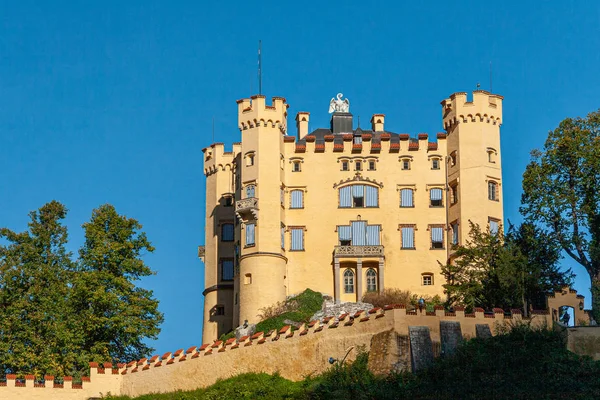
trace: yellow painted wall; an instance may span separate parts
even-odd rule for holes
[[[384,259],[362,256],[362,273],[366,275],[366,264],[372,260],[379,275],[379,261],[383,261],[383,288],[399,288],[420,295],[443,295],[443,280],[438,263],[445,263],[449,255],[452,232],[448,230],[449,222],[460,221],[460,239],[463,243],[468,233],[468,219],[486,227],[489,217],[503,221],[501,187],[500,127],[502,115],[502,97],[477,90],[471,102],[463,92],[454,94],[442,102],[443,122],[447,133],[433,135],[419,134],[415,141],[403,134],[397,144],[382,136],[380,146],[376,146],[371,134],[362,134],[362,146],[353,146],[351,135],[344,135],[343,146],[335,145],[332,136],[319,144],[308,131],[309,113],[303,111],[296,116],[297,135],[287,130],[287,105],[284,98],[273,98],[272,105],[266,104],[264,95],[238,101],[238,121],[241,134],[241,145],[236,145],[232,153],[226,153],[221,143],[204,149],[204,170],[207,177],[206,213],[207,217],[205,271],[207,288],[218,285],[218,259],[224,254],[234,257],[233,244],[221,248],[213,227],[219,225],[219,218],[232,219],[231,207],[225,214],[215,212],[214,203],[226,192],[235,192],[235,201],[246,199],[245,187],[255,184],[256,210],[239,214],[235,237],[240,243],[240,258],[233,289],[221,287],[218,292],[231,298],[232,309],[227,308],[226,317],[232,322],[226,327],[234,328],[244,321],[257,322],[261,309],[308,288],[335,296],[335,275],[334,248],[338,243],[337,227],[359,219],[381,227],[381,243],[384,247]],[[352,182],[379,187],[379,208],[339,208],[338,189]],[[362,293],[358,293],[357,278],[353,293],[344,293],[344,265],[356,272],[357,257],[340,259],[339,281],[341,301],[358,301],[367,288],[366,279],[362,279]],[[203,341],[216,340],[224,330],[206,318],[217,300],[212,296],[206,296]],[[415,224],[415,250],[401,249],[401,225]],[[431,225],[444,226],[445,249],[430,249]],[[291,251],[291,226],[304,228],[304,251]],[[451,206],[446,192],[447,168],[449,181],[459,182],[459,202]],[[414,188],[414,208],[400,208],[400,188]],[[386,126],[384,114],[374,114],[371,126],[375,135],[394,130]],[[442,207],[430,207],[429,197],[431,188],[442,188],[445,194]],[[256,245],[245,247],[245,223],[256,223]],[[292,190],[304,191],[304,208],[290,209]],[[499,201],[488,200],[487,181],[493,178],[499,185]],[[423,286],[423,274],[433,274],[433,286]],[[450,167],[446,159],[455,150],[457,155],[457,165]],[[285,247],[281,248],[281,225],[286,226]],[[432,169],[432,158],[440,159],[440,169]],[[344,160],[350,161],[349,171],[343,171],[340,164]],[[402,170],[403,159],[410,160],[410,170]],[[376,170],[368,170],[368,161],[375,161]],[[252,275],[252,284],[244,284],[246,274]],[[362,171],[356,171],[355,161],[362,161]],[[495,151],[492,163],[489,159],[488,149]],[[300,171],[293,170],[296,162],[300,163]],[[254,163],[247,162],[250,156],[254,157]]]

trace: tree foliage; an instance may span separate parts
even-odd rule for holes
[[[6,244],[0,247],[0,373],[70,375],[77,375],[87,370],[89,361],[121,361],[128,358],[137,359],[149,354],[153,350],[142,343],[143,338],[156,338],[162,318],[151,292],[135,286],[134,281],[153,272],[141,261],[142,252],[153,250],[138,222],[118,215],[113,206],[105,205],[94,211],[91,221],[85,224],[86,241],[80,251],[80,258],[75,261],[66,249],[68,241],[67,229],[62,223],[67,213],[66,207],[57,201],[52,201],[31,214],[27,231],[18,233],[6,228],[0,229],[0,237]]]
[[[440,267],[447,281],[444,285],[449,305],[461,305],[471,309],[478,307],[489,309],[496,307],[507,309],[512,308],[521,308],[526,311],[530,308],[545,308],[545,294],[569,284],[572,279],[571,271],[560,271],[557,264],[560,254],[544,232],[529,224],[524,224],[517,228],[511,227],[505,236],[501,228],[497,233],[491,233],[489,229],[483,230],[476,224],[470,223],[470,233],[469,238],[464,245],[456,246],[450,262]]]
[[[532,152],[532,158],[524,174],[521,213],[531,222],[549,229],[553,237],[567,254],[585,268],[591,278],[592,308],[594,319],[600,322],[600,128],[600,110],[589,114],[586,118],[568,118],[562,121],[556,129],[550,132],[542,151],[536,150]]]

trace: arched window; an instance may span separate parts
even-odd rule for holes
[[[348,269],[346,269],[344,273],[344,289],[345,293],[354,293],[354,274],[352,270]]]
[[[374,207],[378,207],[378,188],[373,186],[365,185],[349,185],[339,189],[339,208],[353,208]]]
[[[370,268],[371,269],[368,269],[366,274],[367,286],[367,291],[369,292],[373,292],[377,291],[377,275],[374,269]]]
[[[489,181],[488,184],[488,198],[489,200],[498,201],[498,197],[497,188],[498,184],[497,183],[493,181]]]

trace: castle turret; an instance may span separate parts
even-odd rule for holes
[[[281,209],[281,193],[284,170],[282,170],[283,138],[286,131],[287,105],[284,98],[274,97],[271,105],[265,105],[265,96],[254,96],[251,98],[238,101],[238,119],[242,137],[240,176],[241,193],[236,203],[236,214],[240,222],[240,238],[239,273],[236,277],[239,283],[239,323],[247,322],[257,322],[260,309],[285,299],[286,258],[281,243],[281,232],[284,212],[275,212]]]
[[[443,123],[447,136],[448,199],[448,220],[451,229],[449,239],[463,244],[469,235],[469,221],[478,224],[484,230],[488,225],[493,232],[503,223],[503,204],[500,147],[500,126],[502,122],[502,97],[482,90],[473,91],[473,101],[467,101],[467,92],[456,93],[442,101]],[[458,234],[453,233],[458,229]]]

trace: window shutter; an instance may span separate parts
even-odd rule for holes
[[[364,197],[364,185],[353,185],[352,188],[352,196],[356,198],[359,197]]]
[[[339,191],[340,203],[340,207],[346,208],[347,207],[351,207],[352,205],[352,186],[348,186],[341,188]]]
[[[352,228],[352,246],[364,246],[366,243],[366,222],[362,221],[353,221],[351,226]]]
[[[378,207],[378,189],[375,187],[369,186],[365,186],[366,193],[365,206],[368,207]]]
[[[222,240],[225,241],[233,241],[234,239],[234,225],[232,224],[226,224],[222,225]]]
[[[247,224],[246,227],[246,245],[251,245],[255,244],[255,224]]]
[[[303,191],[299,190],[293,190],[291,193],[291,208],[303,208]]]
[[[303,235],[304,231],[303,228],[292,228],[291,231],[292,246],[291,249],[294,250],[302,250],[304,249],[303,242]]]
[[[380,245],[380,226],[378,225],[368,225],[366,228],[366,244],[369,245]]]
[[[401,206],[404,207],[413,207],[413,190],[411,189],[402,189],[401,192]]]
[[[412,227],[403,227],[402,230],[402,248],[404,248],[411,249],[415,247],[414,242],[414,228]]]
[[[338,226],[338,236],[340,241],[349,240],[351,240],[351,226]]]
[[[442,189],[436,188],[430,190],[430,199],[433,200],[442,200],[442,196],[443,194]]]
[[[431,236],[432,242],[443,242],[443,228],[439,227],[432,227],[431,230]]]
[[[234,275],[233,262],[232,260],[223,260],[221,263],[221,272],[222,276],[221,279],[225,281],[233,280]]]

